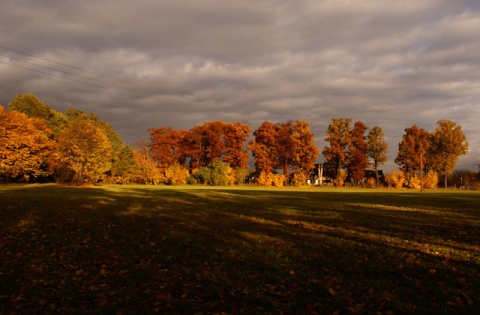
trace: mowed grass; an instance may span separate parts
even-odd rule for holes
[[[440,190],[436,191],[327,189],[265,189],[254,187],[217,188],[192,186],[186,187],[109,186],[85,188],[76,188],[51,185],[0,186],[0,314],[88,313],[109,314],[208,314],[213,313],[244,314],[400,314],[411,313],[434,314],[471,314],[480,309],[480,192]]]

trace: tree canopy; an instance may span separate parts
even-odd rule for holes
[[[447,186],[447,174],[453,173],[455,166],[460,155],[465,155],[468,151],[468,143],[465,135],[462,130],[461,126],[458,126],[455,122],[448,120],[439,120],[437,123],[437,127],[429,136],[428,141],[430,146],[428,152],[429,163],[433,169],[444,174],[445,176],[445,189]]]
[[[87,113],[79,109],[69,108],[65,114],[56,111],[32,93],[18,94],[8,105],[9,111],[0,106],[0,181],[40,181],[56,179],[63,182],[80,184],[85,183],[105,182],[126,183],[130,182],[180,184],[188,182],[226,182],[222,179],[211,181],[201,180],[202,176],[210,172],[221,170],[221,178],[228,178],[228,183],[243,183],[249,172],[249,149],[253,157],[258,183],[280,186],[285,182],[295,185],[303,185],[312,176],[319,153],[308,122],[299,120],[276,123],[265,121],[253,132],[249,123],[213,121],[194,126],[188,130],[182,129],[177,130],[169,126],[149,128],[149,141],[145,140],[136,151],[124,142],[113,126],[94,113]],[[322,174],[336,180],[336,184],[342,184],[349,179],[353,183],[364,182],[365,172],[372,165],[379,183],[378,167],[386,162],[388,146],[381,128],[377,126],[370,129],[361,121],[357,121],[351,126],[352,118],[332,118],[324,138],[327,144],[322,151],[325,161]],[[416,125],[406,128],[398,147],[395,163],[399,165],[406,182],[411,187],[417,186],[418,173],[435,177],[432,172],[443,173],[445,177],[453,172],[459,157],[468,152],[468,143],[461,127],[449,120],[438,120],[436,129],[431,133]]]
[[[6,112],[2,106],[0,106],[0,176],[7,180],[14,181],[22,181],[26,182],[50,175],[47,165],[47,159],[55,147],[55,143],[52,139],[52,131],[45,125],[44,121],[38,118],[29,118],[26,114],[14,111]]]
[[[371,128],[367,136],[367,150],[369,157],[373,160],[373,164],[376,177],[376,185],[379,186],[379,181],[378,166],[384,164],[387,160],[388,145],[384,138],[384,134],[381,128],[377,126],[373,126],[375,127]]]

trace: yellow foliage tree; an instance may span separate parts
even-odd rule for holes
[[[39,177],[49,175],[46,165],[46,160],[55,146],[55,142],[52,139],[52,131],[47,127],[42,119],[36,118],[30,118],[26,115],[17,111],[6,112],[2,106],[0,106],[0,177],[4,177],[6,180],[21,181],[29,181],[34,180]]]
[[[97,182],[105,172],[109,170],[111,166],[111,146],[104,130],[90,121],[77,119],[70,121],[68,126],[59,136],[57,149],[58,161],[56,173],[58,180],[62,182],[74,184],[85,184]]]
[[[161,172],[158,166],[156,161],[152,159],[149,146],[146,140],[144,140],[135,151],[135,157],[138,168],[137,177],[136,181],[145,184],[149,184],[156,185],[161,183],[165,181],[165,176]]]

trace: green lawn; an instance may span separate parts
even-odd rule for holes
[[[421,192],[408,190],[302,189],[266,189],[254,187],[182,187],[112,186],[77,188],[48,185],[0,185],[0,314],[89,313],[110,314],[193,313],[298,314],[344,314],[348,313],[389,314],[421,313],[425,314],[460,313],[471,314],[480,308],[480,192],[442,190]]]

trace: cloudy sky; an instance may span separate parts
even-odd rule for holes
[[[450,119],[462,126],[469,142],[469,154],[459,159],[458,168],[476,169],[475,164],[480,162],[480,1],[476,0],[203,0],[116,0],[88,1],[60,0],[2,0],[0,16],[0,104],[6,107],[16,94],[31,92],[58,111],[71,107],[98,114],[114,126],[128,144],[134,145],[136,141],[148,137],[147,128],[166,126],[189,129],[195,125],[214,120],[233,122],[248,121],[255,130],[263,121],[282,122],[298,119],[308,121],[321,150],[325,144],[324,137],[331,118],[346,117],[361,121],[370,127],[381,126],[390,146],[387,172],[397,166],[393,163],[405,128],[415,124],[429,131],[435,130],[437,120]]]

